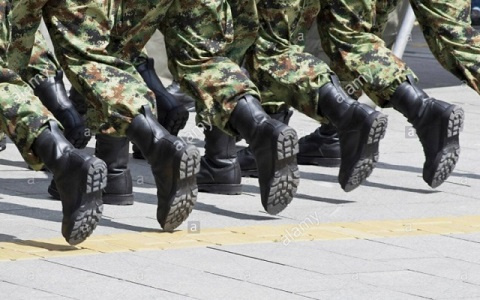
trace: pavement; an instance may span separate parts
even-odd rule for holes
[[[380,148],[380,162],[365,184],[350,193],[343,192],[337,182],[338,169],[313,166],[300,166],[302,180],[296,196],[291,205],[277,217],[263,213],[256,178],[243,178],[243,193],[235,197],[200,193],[194,210],[186,222],[174,233],[161,232],[155,216],[156,200],[154,182],[147,163],[132,158],[131,164],[136,203],[132,206],[105,206],[103,218],[93,235],[85,242],[76,247],[69,246],[60,235],[61,203],[48,197],[47,188],[52,176],[48,173],[30,171],[10,141],[6,151],[0,153],[0,299],[309,299],[480,299],[480,159],[477,154],[480,146],[480,97],[441,68],[426,50],[424,42],[412,40],[404,58],[421,77],[429,95],[463,106],[467,119],[461,135],[461,158],[452,176],[437,189],[431,189],[423,182],[421,174],[424,158],[421,147],[410,126],[399,113],[391,109],[382,110],[389,115],[389,127]],[[188,125],[180,134],[187,142],[195,144],[203,151],[203,133],[195,126],[192,112]],[[296,112],[290,122],[302,137],[318,127],[314,121]],[[94,142],[90,141],[87,151],[93,153]]]

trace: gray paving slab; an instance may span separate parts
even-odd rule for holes
[[[174,263],[161,261],[132,253],[119,253],[121,254],[95,255],[67,259],[61,258],[52,259],[48,261],[73,269],[81,269],[87,274],[95,274],[107,278],[113,278],[121,282],[130,282],[134,284],[146,286],[198,299],[268,299],[272,298],[279,299],[308,299],[307,296],[296,295],[282,289],[247,282],[246,278],[239,279],[219,274],[212,273],[207,270],[196,270],[193,266],[184,267]],[[194,260],[196,255],[192,252],[189,260]]]
[[[456,280],[452,280],[408,270],[403,271],[380,272],[366,273],[362,273],[358,274],[358,280],[363,283],[376,287],[380,287],[394,291],[406,293],[411,295],[433,299],[437,299],[457,297],[480,297],[480,286],[462,282],[460,279]]]
[[[59,296],[71,299],[107,299],[112,297],[112,295],[122,295],[122,299],[138,299],[139,295],[146,299],[186,299],[188,298],[169,291],[142,283],[141,279],[142,273],[137,273],[137,282],[126,280],[116,276],[109,276],[101,273],[89,272],[84,266],[75,268],[60,262],[57,263],[43,260],[33,260],[31,261],[5,262],[1,264],[0,280],[12,282],[22,287],[41,291],[55,296]]]
[[[378,262],[325,251],[305,246],[301,243],[292,243],[286,246],[281,243],[273,244],[251,245],[232,246],[220,247],[219,248],[239,255],[247,256],[291,267],[329,275],[348,274],[375,272],[397,271],[403,269],[396,266],[383,262]],[[320,242],[311,242],[314,243],[322,243]]]
[[[476,264],[452,258],[437,257],[435,258],[409,258],[405,259],[397,258],[391,259],[387,262],[407,269],[431,275],[460,281],[476,285],[480,287],[480,264]],[[472,255],[476,255],[473,252]]]
[[[424,297],[414,296],[407,293],[398,292],[366,285],[358,284],[354,287],[349,287],[341,289],[321,291],[306,293],[302,294],[313,297],[317,299],[340,300],[350,299],[361,300],[382,300],[386,299],[393,300],[414,300],[425,299]]]
[[[1,295],[10,299],[25,300],[35,299],[54,300],[58,300],[71,299],[73,298],[53,294],[47,291],[41,289],[37,289],[23,286],[16,283],[11,283],[6,281],[0,280],[0,287]]]
[[[480,243],[447,236],[435,235],[437,236],[420,236],[405,238],[391,238],[383,240],[386,244],[395,245],[428,253],[445,257],[453,258],[476,264],[480,264]]]

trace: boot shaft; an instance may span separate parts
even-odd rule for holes
[[[72,103],[68,97],[63,81],[63,71],[57,71],[57,74],[53,77],[49,77],[45,79],[41,80],[32,80],[31,84],[35,94],[41,101],[56,117],[66,110],[74,110]]]

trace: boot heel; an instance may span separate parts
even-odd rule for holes
[[[107,169],[105,163],[99,159],[94,159],[94,162],[89,161],[85,162],[91,164],[87,172],[86,187],[86,194],[84,197],[84,203],[77,209],[75,211],[70,218],[73,222],[73,225],[67,227],[67,232],[63,232],[68,243],[72,245],[76,245],[82,242],[91,235],[101,218],[103,210],[102,197],[102,190],[106,185],[106,179]]]
[[[434,165],[436,167],[433,173],[428,172],[431,168],[425,168],[424,176],[424,180],[433,188],[440,186],[450,175],[453,171],[459,158],[460,153],[459,138],[460,131],[463,127],[464,115],[463,109],[455,105],[448,114],[448,119],[446,127],[446,133],[444,145],[445,145],[435,159]]]
[[[463,129],[464,117],[464,112],[462,108],[457,106],[456,105],[450,114],[449,119],[448,126],[447,131],[448,129],[448,138],[451,138],[459,135],[460,131]]]
[[[346,180],[339,180],[345,192],[349,192],[355,189],[363,183],[372,173],[376,163],[379,159],[379,141],[384,138],[388,122],[388,117],[380,113],[376,112],[372,121],[366,124],[369,124],[368,135],[364,149],[362,150],[357,162],[354,165],[349,175]]]
[[[104,162],[99,160],[96,160],[90,167],[88,171],[87,183],[86,190],[87,194],[100,191],[106,187],[107,183],[106,177],[107,175],[107,170],[106,166]]]
[[[296,155],[299,151],[298,144],[298,138],[296,133],[293,129],[289,128],[282,124],[283,129],[277,136],[276,147],[277,157],[274,176],[270,186],[269,192],[265,206],[267,212],[272,215],[276,215],[285,209],[292,201],[298,187],[300,179],[300,173],[296,161]]]
[[[198,188],[196,182],[196,175],[199,171],[200,167],[200,153],[196,148],[187,146],[180,159],[178,166],[178,176],[179,180],[177,181],[175,194],[173,198],[170,202],[166,216],[160,215],[157,212],[157,218],[162,227],[165,231],[172,231],[183,223],[187,219],[193,208],[196,202],[198,192]]]

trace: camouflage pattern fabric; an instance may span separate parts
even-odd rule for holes
[[[27,77],[23,79],[30,83],[33,80],[38,81],[46,79],[50,77],[54,77],[59,69],[59,64],[56,59],[54,55],[50,52],[45,38],[41,32],[38,29],[35,36],[35,42],[33,47],[32,52],[27,71]]]
[[[251,76],[252,80],[260,89],[262,100],[262,105],[267,112],[274,113],[285,104],[293,107],[310,117],[320,121],[324,121],[322,117],[317,114],[318,100],[318,90],[327,83],[331,82],[330,77],[332,72],[326,63],[314,56],[305,52],[305,42],[307,33],[320,9],[320,4],[318,0],[305,0],[285,1],[274,0],[265,2],[261,2],[257,5],[261,25],[256,43],[249,52],[246,59],[246,67]]]
[[[387,48],[380,37],[383,31],[388,12],[395,8],[398,0],[368,0],[364,1],[348,0],[326,0],[319,2],[323,5],[318,18],[318,26],[324,50],[331,59],[331,67],[339,75],[342,80],[351,82],[352,90],[362,89],[378,104],[384,106],[400,84],[406,80],[406,76],[413,73],[404,62],[393,55]],[[410,0],[418,21],[431,50],[437,59],[444,67],[479,93],[480,67],[480,34],[470,24],[470,1],[460,0]]]
[[[9,61],[14,69],[20,72],[25,69],[29,62],[37,30],[42,14],[55,47],[56,54],[60,64],[66,75],[74,87],[87,98],[89,107],[87,114],[87,124],[95,132],[100,132],[117,136],[125,136],[126,131],[132,119],[140,113],[140,108],[146,104],[154,105],[154,95],[146,86],[132,64],[112,54],[110,48],[115,42],[111,34],[114,24],[112,17],[115,5],[105,5],[105,1],[71,0],[50,1],[46,0],[13,0],[12,19],[12,35],[13,41],[9,53]]]
[[[471,26],[471,1],[463,0],[432,0],[428,1],[420,0],[410,0],[411,4],[429,47],[434,55],[444,68],[445,68],[458,78],[466,83],[478,93],[480,94],[480,33]]]
[[[260,98],[257,88],[240,67],[241,61],[247,50],[255,41],[259,25],[256,3],[254,0],[232,0],[226,1],[216,0],[212,1],[200,0],[176,0],[171,6],[160,28],[165,37],[169,62],[169,68],[174,78],[178,80],[183,90],[196,99],[197,121],[214,125],[232,135],[237,133],[228,125],[230,116],[236,105],[238,99],[247,94]]]
[[[15,72],[11,70],[7,64],[7,50],[10,40],[9,26],[7,18],[10,7],[8,2],[4,0],[0,0],[0,131],[5,132],[17,147],[25,161],[36,170],[40,170],[43,166],[39,158],[35,156],[32,150],[32,144],[38,136],[46,127],[46,123],[50,120],[55,120],[51,114],[42,104],[38,98],[34,96],[33,91],[28,84],[23,81]]]
[[[352,82],[346,89],[347,93],[352,94],[357,90],[363,89],[366,93],[376,104],[384,106],[400,84],[404,82],[409,74],[414,75],[404,62],[395,56],[386,46],[380,35],[383,29],[380,24],[384,24],[389,12],[395,8],[396,0],[384,0],[380,1],[372,0],[359,1],[355,0],[325,0],[320,2],[322,7],[317,19],[319,33],[321,37],[323,49],[330,58],[333,71],[344,81]],[[380,20],[376,19],[378,11],[384,11]]]

